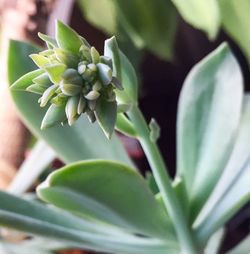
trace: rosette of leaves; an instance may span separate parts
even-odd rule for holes
[[[87,41],[73,30],[61,22],[57,20],[55,39],[49,36],[39,33],[39,37],[47,43],[47,49],[37,54],[32,54],[30,56],[39,69],[25,75],[13,84],[12,88],[24,90],[41,95],[38,101],[41,107],[49,106],[42,122],[41,129],[47,128],[59,123],[72,125],[82,114],[86,114],[91,123],[97,121],[108,138],[110,139],[116,122],[117,112],[117,103],[115,89],[123,90],[121,82],[115,77],[112,64],[112,60],[109,56],[100,55],[96,48],[89,45]],[[30,78],[30,83],[26,81]]]

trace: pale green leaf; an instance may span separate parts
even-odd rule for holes
[[[245,54],[248,60],[248,61],[250,65],[250,30],[249,25],[250,1],[248,0],[219,0],[221,14],[222,16],[222,23],[223,27],[228,34],[236,41],[241,48],[242,50]]]
[[[78,215],[89,216],[98,220],[102,221],[125,228],[131,232],[166,239],[172,241],[174,237],[171,232],[171,228],[168,224],[166,217],[162,212],[153,195],[149,189],[146,183],[140,175],[133,170],[122,164],[115,163],[110,161],[85,161],[67,166],[49,176],[46,182],[38,187],[38,194],[42,199],[59,207],[71,211]]]
[[[203,206],[217,182],[222,173],[232,151],[238,126],[240,119],[243,94],[243,81],[240,68],[235,58],[226,44],[223,44],[199,63],[192,69],[185,81],[180,97],[178,109],[177,131],[178,175],[182,176],[185,182],[186,190],[191,201],[191,210],[193,219]],[[234,97],[234,103],[231,102]]]
[[[58,45],[62,48],[69,51],[74,54],[77,55],[79,54],[79,50],[82,44],[83,44],[81,39],[79,35],[72,29],[68,26],[64,24],[60,21],[57,21],[56,24],[56,40]]]
[[[180,0],[172,0],[173,3],[176,7],[185,21],[189,23],[196,28],[204,31],[208,34],[209,38],[214,39],[216,36],[219,30],[220,24],[220,14],[219,5],[217,0],[184,0],[186,1]]]

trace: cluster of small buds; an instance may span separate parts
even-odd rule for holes
[[[112,64],[112,60],[105,56],[101,56],[95,47],[91,47],[84,39],[77,55],[67,50],[56,47],[43,51],[38,54],[31,55],[31,57],[36,64],[41,68],[45,70],[45,72],[33,80],[34,84],[30,85],[27,89],[27,91],[43,94],[42,95],[39,100],[40,106],[43,107],[49,102],[58,106],[60,105],[64,105],[68,123],[70,126],[76,121],[81,114],[86,113],[90,121],[93,122],[96,120],[95,113],[96,105],[99,99],[101,98],[107,101],[115,101],[116,97],[114,89],[123,89],[117,78],[113,77]]]

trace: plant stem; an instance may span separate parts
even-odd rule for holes
[[[161,193],[164,204],[174,225],[177,235],[179,241],[182,248],[182,253],[191,254],[197,253],[191,235],[191,233],[184,215],[180,204],[172,187],[170,178],[166,167],[158,147],[155,142],[152,142],[149,137],[150,132],[147,124],[141,112],[137,106],[134,106],[128,114],[130,119],[133,123],[138,135],[138,139],[140,142],[147,158],[152,169],[153,174],[159,189]]]

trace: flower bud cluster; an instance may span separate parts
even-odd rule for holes
[[[113,76],[112,61],[109,57],[105,56],[99,54],[95,47],[91,47],[82,37],[82,43],[77,54],[66,49],[61,48],[57,45],[51,46],[46,50],[39,53],[31,55],[32,60],[45,72],[33,79],[33,83],[25,90],[41,94],[39,101],[41,107],[45,106],[49,103],[59,106],[65,107],[66,119],[69,125],[71,125],[78,119],[81,114],[86,113],[91,122],[95,122],[96,118],[95,112],[98,101],[101,100],[112,102],[116,101],[116,96],[114,89],[123,90],[121,83]]]

